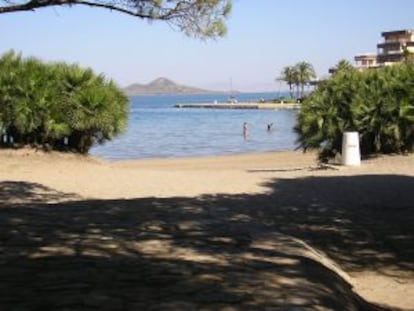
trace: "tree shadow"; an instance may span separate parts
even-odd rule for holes
[[[385,310],[363,300],[352,291],[344,276],[339,274],[330,263],[320,263],[317,252],[305,246],[296,237],[326,253],[350,271],[393,267],[394,271],[413,268],[413,217],[410,209],[414,203],[410,193],[414,186],[414,179],[409,176],[384,176],[320,177],[275,180],[267,185],[272,191],[262,195],[208,195],[191,198],[148,198],[125,200],[82,200],[50,204],[49,194],[67,196],[38,184],[24,183],[0,182],[0,310],[266,310]],[[33,189],[44,189],[41,195]]]
[[[414,271],[414,213],[412,209],[414,205],[414,178],[409,176],[387,175],[365,175],[361,176],[335,177],[313,177],[294,179],[279,179],[267,185],[273,189],[270,195],[272,203],[260,208],[255,217],[262,218],[282,232],[300,238],[326,253],[349,271],[372,270],[387,268],[383,270],[388,272],[401,270]]]
[[[72,193],[66,193],[51,189],[42,185],[38,183],[31,183],[20,181],[2,181],[0,184],[0,203],[25,203],[23,202],[31,203],[52,202],[63,201],[71,199],[80,199],[80,196]]]

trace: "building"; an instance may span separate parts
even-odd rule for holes
[[[387,66],[403,61],[407,52],[414,53],[414,30],[397,30],[393,31],[382,32],[383,41],[377,45],[377,54],[369,53],[357,55],[354,58],[356,64],[356,68],[362,70]]]
[[[384,41],[378,44],[377,47],[378,51],[377,56],[377,62],[383,66],[391,65],[395,63],[400,62],[404,59],[406,51],[414,53],[414,30],[398,30],[396,31],[383,32],[382,35]]]
[[[364,70],[370,68],[375,68],[379,66],[377,62],[377,54],[370,53],[366,53],[364,54],[360,54],[355,56],[354,59],[356,63],[356,68],[360,70]]]

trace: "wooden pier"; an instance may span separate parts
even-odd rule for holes
[[[193,103],[177,104],[173,107],[180,108],[194,108],[217,109],[267,109],[271,110],[290,109],[300,109],[301,104],[293,103],[264,103],[246,102],[241,103]]]

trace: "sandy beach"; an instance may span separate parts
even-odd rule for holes
[[[315,153],[283,152],[184,159],[168,159],[110,162],[95,158],[68,154],[50,153],[26,150],[0,150],[0,296],[0,310],[220,310],[414,310],[414,195],[414,155],[383,156],[364,161],[360,167],[318,166]]]

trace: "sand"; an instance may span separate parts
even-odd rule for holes
[[[364,161],[360,167],[345,167],[337,165],[321,166],[317,164],[315,153],[283,152],[184,159],[167,159],[111,162],[91,157],[25,150],[0,150],[0,216],[4,216],[3,234],[12,235],[12,224],[19,224],[19,213],[24,209],[23,221],[24,245],[3,242],[1,264],[24,257],[28,260],[38,256],[73,255],[73,243],[59,236],[54,243],[37,245],[38,241],[30,237],[36,232],[41,236],[46,233],[29,222],[26,209],[39,211],[38,216],[43,214],[58,221],[59,216],[46,210],[51,206],[65,208],[69,211],[79,206],[85,209],[108,208],[115,215],[128,208],[129,218],[146,218],[145,230],[168,233],[168,243],[158,237],[147,240],[126,241],[126,236],[117,236],[113,256],[125,255],[127,242],[134,243],[134,252],[155,259],[192,261],[205,264],[228,265],[234,268],[232,275],[220,273],[220,278],[236,280],[239,287],[244,282],[238,278],[240,269],[255,276],[254,267],[240,268],[235,260],[251,263],[259,256],[252,249],[279,251],[290,258],[306,258],[313,263],[301,262],[297,269],[308,283],[318,273],[318,281],[333,272],[335,279],[326,277],[326,292],[340,283],[352,293],[344,292],[338,296],[356,295],[351,299],[369,302],[371,307],[378,305],[409,310],[414,308],[414,232],[413,228],[414,155],[385,156]],[[304,296],[289,298],[295,290],[287,290],[290,277],[280,275],[258,295],[246,285],[244,291],[250,295],[229,302],[227,298],[214,306],[231,307],[236,310],[249,309],[243,306],[273,306],[262,296],[277,283],[279,292],[286,291],[285,297],[273,305],[280,307],[303,306],[306,300],[320,302],[309,309],[327,310],[329,303],[322,305],[322,292],[314,292],[312,298]],[[176,290],[167,296],[152,300],[151,304],[160,303],[155,309],[200,309],[200,303],[207,309],[213,303],[200,300],[171,301],[169,297],[176,295]],[[246,234],[248,242],[241,247],[244,251],[231,256],[216,251],[219,246]],[[191,231],[195,236],[185,236],[186,251],[176,245],[183,231]],[[74,235],[70,228],[58,229],[41,217],[39,222],[59,231]],[[199,241],[210,250],[203,252],[195,246]],[[25,243],[33,243],[46,251],[40,255],[33,245]],[[101,251],[86,249],[95,256],[102,256]],[[196,232],[203,232],[206,240],[196,238]],[[8,247],[19,254],[6,255]],[[232,229],[223,237],[222,230],[227,227]],[[266,261],[276,264],[274,257],[266,257]],[[0,298],[0,306],[8,306],[6,300]],[[89,228],[91,220],[81,223]],[[10,286],[21,286],[10,281]],[[24,268],[16,265],[17,272]],[[217,278],[219,272],[209,277]]]

